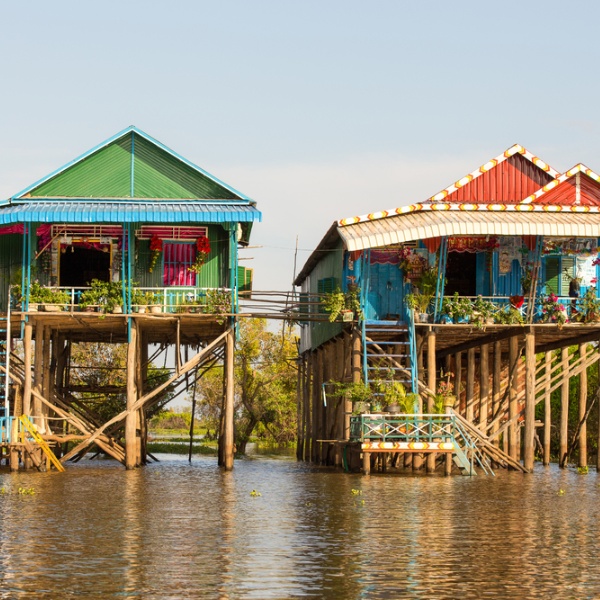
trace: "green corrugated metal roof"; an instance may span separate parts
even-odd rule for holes
[[[135,198],[209,200],[249,199],[135,128],[129,128],[23,191],[17,198],[40,197],[89,198]]]

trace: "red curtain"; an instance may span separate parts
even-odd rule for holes
[[[164,287],[171,286],[194,286],[196,283],[196,273],[187,268],[193,264],[195,257],[195,249],[194,244],[172,243],[163,243],[164,260],[163,283]]]

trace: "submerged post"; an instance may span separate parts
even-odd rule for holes
[[[535,335],[531,329],[526,333],[525,340],[526,365],[525,398],[525,423],[524,446],[524,466],[527,471],[532,472],[534,464],[535,421],[535,374],[536,368],[535,345]]]
[[[127,399],[126,397],[127,414],[125,420],[125,465],[126,469],[131,470],[138,466],[138,447],[136,439],[137,433],[137,413],[132,409],[137,399],[138,392],[136,383],[138,335],[136,319],[132,319],[131,325],[130,336],[127,348]]]
[[[226,371],[225,394],[225,417],[223,466],[226,471],[230,471],[233,469],[234,455],[234,351],[235,337],[233,328],[231,328],[228,333],[226,341],[226,352],[225,367]]]

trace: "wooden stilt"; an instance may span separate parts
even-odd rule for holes
[[[480,348],[480,399],[479,422],[481,426],[485,429],[489,416],[489,344],[482,344]]]
[[[527,471],[532,472],[534,467],[535,437],[535,374],[536,368],[535,345],[535,335],[532,328],[526,333],[525,340],[526,366],[525,397],[525,422],[524,445],[524,466]]]
[[[125,467],[129,470],[136,468],[138,466],[138,450],[136,438],[137,436],[137,415],[133,407],[138,397],[138,392],[136,384],[136,369],[138,354],[138,328],[136,319],[132,319],[129,342],[127,348],[127,373],[126,371],[127,393],[126,404],[128,413],[125,418]]]
[[[546,467],[550,464],[551,446],[551,394],[548,390],[544,395],[544,423],[543,446],[543,463]],[[545,381],[546,389],[549,390],[551,384],[552,352],[545,352]]]
[[[462,384],[463,380],[462,375],[462,352],[458,352],[454,354],[455,358],[455,391],[457,396],[458,404],[456,410],[464,415],[465,413],[465,406],[462,397]]]
[[[33,380],[32,389],[39,394],[43,394],[44,367],[43,363],[44,353],[44,327],[41,323],[37,323],[35,327],[34,365],[33,374]],[[41,402],[34,396],[31,403],[31,416],[33,421],[38,429],[43,429],[41,418],[42,410]]]
[[[579,418],[580,428],[578,444],[579,451],[578,462],[579,467],[587,467],[587,425],[585,420],[587,408],[588,382],[587,371],[584,367],[579,376]],[[580,357],[583,363],[586,358],[587,348],[587,344],[580,344],[579,349]]]
[[[569,352],[568,347],[564,347],[561,351],[562,384],[561,387],[561,410],[560,421],[559,444],[559,465],[563,468],[563,457],[566,457],[568,450],[568,430],[569,396]]]
[[[234,374],[234,355],[235,335],[232,327],[228,334],[226,342],[225,362],[226,378],[225,403],[224,455],[224,470],[229,471],[233,470],[234,456],[234,389],[235,385]]]
[[[492,413],[494,421],[500,408],[501,398],[501,386],[502,382],[501,369],[502,363],[501,342],[497,340],[494,344],[493,372],[492,393]],[[498,430],[499,424],[496,420],[491,429],[492,434]],[[498,437],[494,437],[493,444],[499,448],[499,441]]]
[[[32,370],[32,344],[33,330],[31,322],[29,321],[25,323],[24,332],[24,339],[23,343],[24,349],[24,377],[23,394],[22,415],[30,416],[31,412]]]
[[[432,329],[427,338],[427,379],[429,389],[436,390],[437,386],[436,379],[436,334]],[[435,472],[436,453],[428,453],[426,460],[426,472],[431,473]],[[427,398],[427,411],[429,414],[433,413],[434,405],[434,399],[429,395]]]
[[[297,414],[297,431],[296,435],[297,439],[296,448],[296,459],[299,461],[303,460],[304,436],[304,422],[303,387],[305,378],[304,361],[302,356],[297,359],[297,373],[296,392]]]
[[[475,382],[475,348],[469,348],[467,352],[466,400],[466,408],[465,417],[470,423],[474,423],[474,412],[475,392],[474,388]]]
[[[518,434],[518,423],[512,419],[516,418],[518,407],[517,403],[518,383],[517,371],[518,351],[518,339],[515,335],[509,338],[509,384],[510,388],[509,393],[509,419],[512,421],[508,432],[508,453],[511,458],[519,461],[517,436]]]
[[[364,475],[368,475],[370,474],[371,466],[371,458],[370,453],[366,452],[363,452],[362,457],[362,470]]]

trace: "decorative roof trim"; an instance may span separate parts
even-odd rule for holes
[[[143,131],[132,125],[107,139],[51,173],[32,184],[10,198],[13,199],[18,199],[76,164],[82,161],[101,149],[120,139],[130,133],[138,135],[188,166],[234,194],[243,200],[251,201],[251,199],[203,169],[177,153]]]
[[[554,180],[550,182],[531,195],[525,198],[521,202],[521,204],[530,204],[535,202],[546,193],[579,173],[583,173],[598,183],[600,183],[600,176],[583,164],[579,163]]]
[[[342,227],[375,220],[418,212],[431,211],[439,212],[443,211],[500,212],[546,212],[579,213],[600,213],[600,206],[562,205],[556,205],[516,204],[504,204],[494,203],[486,204],[464,203],[420,203],[401,207],[388,211],[383,211],[362,216],[345,218],[338,221],[338,226]]]
[[[338,221],[339,226],[349,225],[359,222],[370,221],[384,218],[418,210],[425,206],[434,205],[444,200],[450,194],[471,182],[475,179],[494,168],[515,154],[520,154],[537,167],[543,170],[556,179],[560,174],[541,159],[528,151],[521,145],[515,144],[497,157],[489,161],[468,175],[462,178],[440,192],[431,197],[423,203],[392,209],[381,211],[360,216],[345,218]],[[482,205],[470,205],[468,204],[456,205],[451,206],[484,206]],[[487,205],[490,206],[509,206],[503,204]]]

